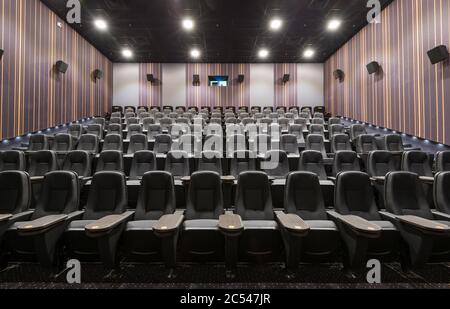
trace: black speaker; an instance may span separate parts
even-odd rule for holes
[[[374,61],[370,63],[366,66],[369,73],[370,74],[378,73],[380,68],[380,66],[378,62]]]
[[[194,75],[193,76],[193,84],[195,85],[199,85],[200,83],[200,75],[196,74]]]
[[[283,83],[287,83],[290,79],[290,75],[288,74],[284,74],[283,78],[282,79]]]
[[[239,75],[238,76],[238,80],[237,78],[238,83],[243,83],[245,78],[246,77],[242,74],[241,74]]]
[[[101,70],[97,69],[95,71],[94,69],[94,74],[93,74],[95,79],[99,79],[103,78],[103,72]]]
[[[345,75],[344,71],[343,71],[339,69],[338,69],[334,71],[333,74],[334,78],[340,80],[338,81],[342,81],[343,80]]]
[[[60,73],[66,73],[68,68],[68,64],[60,60],[56,62],[56,71]]]
[[[0,60],[1,60],[4,53],[4,50],[2,49],[0,49]]]
[[[147,80],[153,84],[155,81],[154,75],[152,74],[147,74]]]
[[[429,57],[432,64],[436,64],[443,61],[447,60],[449,57],[449,53],[447,48],[445,45],[441,45],[432,49],[427,52],[428,56]]]

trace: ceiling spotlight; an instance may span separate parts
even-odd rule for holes
[[[281,19],[275,18],[277,19],[272,19],[270,22],[270,29],[273,30],[279,30],[282,26],[283,23]]]
[[[315,53],[313,49],[308,48],[308,49],[305,50],[303,54],[304,58],[311,58],[313,57]]]
[[[263,49],[259,50],[258,54],[259,58],[262,58],[263,59],[268,57],[269,53],[270,52],[266,49]]]
[[[328,21],[327,29],[331,31],[335,31],[336,30],[340,27],[342,23],[341,20],[335,19]]]
[[[94,26],[95,24],[96,28],[103,31],[107,29],[108,27],[108,26],[105,20],[101,19],[98,19],[94,21]]]
[[[187,30],[191,30],[193,29],[195,25],[194,26],[194,21],[191,19],[184,19],[182,22],[182,24],[183,28]]]
[[[195,58],[199,58],[201,56],[201,52],[197,49],[192,49],[190,53],[191,57]]]
[[[127,48],[122,50],[122,55],[126,58],[132,58],[133,56],[133,52],[129,49]]]

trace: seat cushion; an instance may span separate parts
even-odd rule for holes
[[[219,221],[217,220],[207,219],[204,219],[200,220],[186,220],[183,225],[184,226],[184,230],[219,230],[218,225]]]
[[[336,225],[333,221],[327,220],[306,220],[308,221],[304,221],[307,223],[311,230],[333,230],[331,231],[337,230],[337,226]]]
[[[140,221],[132,221],[128,222],[126,227],[126,231],[142,231],[147,230],[152,231],[154,226],[159,222],[156,220],[142,220]]]
[[[75,220],[77,221],[72,221],[69,225],[67,229],[69,231],[83,231],[85,230],[85,226],[91,223],[95,222],[95,220]]]
[[[244,230],[253,229],[260,229],[273,230],[277,230],[278,228],[276,221],[270,220],[246,220],[248,221],[243,221]]]

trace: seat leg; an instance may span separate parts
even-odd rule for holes
[[[161,242],[162,248],[162,254],[163,258],[166,268],[172,270],[176,267],[177,251],[178,236],[178,232],[168,237],[163,237]]]
[[[300,261],[302,242],[303,238],[292,234],[282,229],[282,232],[281,232],[284,245],[286,262],[285,260],[287,274],[286,275],[287,278],[294,278],[294,272],[298,267]]]

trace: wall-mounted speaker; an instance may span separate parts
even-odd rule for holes
[[[147,74],[147,81],[153,84],[156,81],[153,74]]]
[[[436,64],[438,63],[446,60],[449,59],[449,53],[446,45],[441,45],[432,49],[427,52],[429,58],[432,64]]]
[[[343,70],[338,69],[333,72],[333,74],[334,78],[340,81],[344,81],[343,80],[345,76],[345,74]]]
[[[0,60],[1,60],[4,53],[4,50],[2,49],[0,49]]]
[[[369,73],[370,74],[378,73],[380,68],[380,66],[378,62],[374,61],[370,63],[366,66]]]
[[[283,78],[282,79],[283,83],[287,83],[290,79],[290,75],[288,74],[284,74]]]
[[[55,67],[57,72],[60,73],[66,73],[68,68],[68,64],[60,60],[61,61],[57,61]]]
[[[238,83],[243,83],[245,78],[246,77],[242,74],[241,74],[239,75],[238,76],[238,80],[237,78]]]
[[[196,74],[194,75],[193,76],[193,85],[196,86],[200,85],[200,75]]]
[[[99,79],[103,78],[103,72],[101,70],[97,69],[95,71],[94,69],[93,75],[95,79]]]

